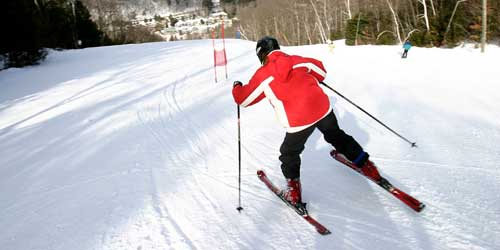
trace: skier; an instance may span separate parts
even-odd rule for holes
[[[334,42],[328,39],[327,42],[327,43],[329,47],[329,52],[332,53],[333,53],[333,51],[335,47],[335,46]]]
[[[273,37],[265,36],[257,42],[256,53],[262,65],[255,73],[245,86],[239,81],[234,81],[232,92],[235,102],[244,107],[250,106],[259,102],[264,98],[268,99],[275,110],[279,120],[284,126],[286,130],[286,134],[280,149],[281,169],[287,183],[287,188],[282,194],[285,199],[294,205],[302,204],[300,174],[300,156],[307,140],[317,127],[322,133],[325,140],[348,159],[358,166],[363,174],[377,180],[381,178],[374,164],[369,159],[369,154],[365,152],[355,139],[340,129],[336,118],[330,105],[329,98],[318,84],[326,78],[326,71],[321,61],[312,58],[308,58],[295,55],[289,55],[281,51],[277,40]]]
[[[403,51],[402,58],[407,58],[407,57],[408,52],[412,46],[411,42],[408,40],[407,39],[403,45],[404,53]]]

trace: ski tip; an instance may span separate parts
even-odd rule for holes
[[[333,148],[330,152],[330,154],[332,157],[336,157],[335,156],[337,153],[338,152],[334,149]]]
[[[415,210],[420,213],[422,211],[423,211],[426,206],[425,204],[421,203],[417,209]]]
[[[323,230],[318,230],[318,234],[319,233],[322,235],[327,235],[332,234],[330,233],[332,232],[327,229]]]
[[[265,174],[263,170],[257,170],[257,175],[260,176],[265,176]]]

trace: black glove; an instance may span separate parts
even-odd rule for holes
[[[238,81],[234,81],[233,84],[233,88],[237,86],[237,85],[242,86],[243,85],[242,82]]]

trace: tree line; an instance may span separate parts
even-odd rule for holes
[[[397,44],[409,40],[419,46],[453,47],[463,42],[479,42],[482,28],[482,0],[275,0],[271,1],[261,0],[256,0],[256,4],[240,8],[238,15],[241,21],[241,30],[249,40],[255,40],[264,34],[270,34],[275,36],[286,45],[298,45],[320,43],[324,43],[328,40],[345,39],[348,45],[372,44]],[[500,1],[488,0],[487,17],[487,41],[498,41],[500,37]]]
[[[111,44],[111,40],[103,33],[91,19],[88,9],[84,6],[80,0],[3,0],[0,4],[0,24],[2,28],[4,36],[0,41],[0,55],[5,67],[21,67],[27,65],[37,64],[41,60],[45,58],[47,54],[46,48],[61,49],[67,49],[91,47]]]
[[[329,40],[346,39],[347,45],[378,44],[397,44],[409,40],[417,46],[453,47],[463,42],[480,42],[483,16],[482,0],[272,0],[221,0],[222,6],[229,16],[239,18],[236,23],[244,38],[255,41],[264,35],[273,35],[284,45],[299,45],[325,43]],[[153,29],[138,25],[132,25],[131,21],[136,14],[131,12],[128,17],[123,15],[119,1],[115,0],[3,0],[0,4],[0,20],[5,36],[0,41],[0,61],[4,61],[4,67],[20,67],[37,63],[47,55],[46,48],[63,49],[81,48],[114,44],[149,42],[163,40],[153,32],[164,28],[163,23]],[[487,17],[487,41],[492,42],[500,41],[500,1],[488,0]],[[211,4],[209,0],[200,0],[202,10],[208,10]],[[228,28],[228,35],[235,33],[236,27]],[[176,1],[171,4],[182,5],[180,1]],[[167,26],[174,25],[167,22]],[[93,18],[89,12],[90,8]]]

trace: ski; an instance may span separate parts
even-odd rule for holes
[[[332,150],[330,153],[333,158],[354,170],[364,176],[368,179],[372,181],[390,193],[395,197],[411,208],[417,212],[421,211],[425,208],[425,204],[424,204],[406,193],[395,187],[386,179],[383,177],[379,180],[374,179],[366,176],[361,173],[359,168],[347,159],[342,154],[337,152],[336,150]]]
[[[275,186],[269,179],[263,170],[258,170],[257,175],[260,180],[265,183],[268,188],[282,200],[285,204],[291,208],[311,225],[314,226],[317,232],[322,235],[327,235],[331,233],[328,229],[321,224],[308,214],[306,207],[306,203],[301,203],[295,206],[286,200],[282,195],[283,191]]]

